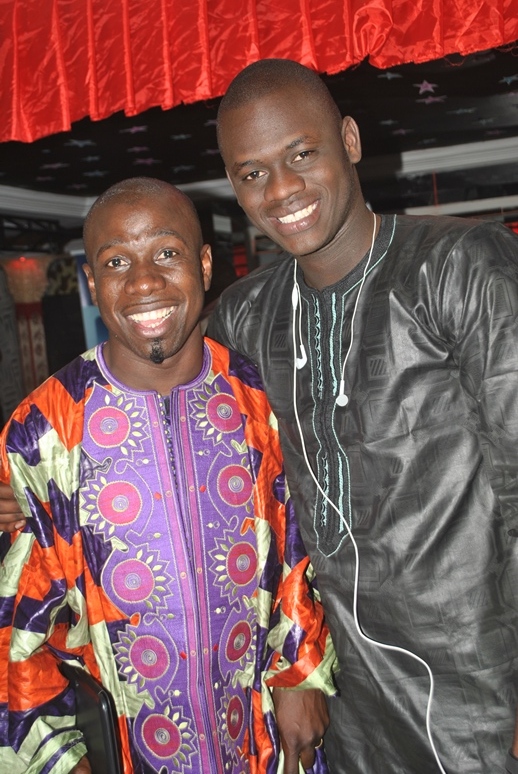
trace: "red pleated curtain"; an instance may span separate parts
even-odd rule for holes
[[[334,74],[366,59],[381,69],[408,62],[422,62],[455,53],[468,54],[518,40],[518,0],[93,0],[0,0],[0,141],[15,140],[30,141],[42,136],[69,129],[72,122],[89,115],[95,121],[121,110],[132,116],[156,105],[166,110],[180,103],[205,100],[221,95],[234,75],[251,62],[263,57],[293,58],[323,73]]]

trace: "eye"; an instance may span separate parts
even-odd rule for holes
[[[306,160],[307,159],[313,154],[313,150],[303,150],[305,151],[301,151],[295,156],[294,161],[302,160]]]
[[[107,262],[106,266],[112,268],[117,268],[125,264],[125,261],[120,257],[118,256],[111,259]]]
[[[262,177],[267,173],[263,172],[265,171],[255,170],[248,174],[242,179],[247,180],[256,180]]]
[[[161,251],[160,256],[161,257],[165,258],[167,260],[174,258],[178,253],[174,249],[170,248],[166,248]]]

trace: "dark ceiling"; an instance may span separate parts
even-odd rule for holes
[[[343,113],[352,115],[361,128],[364,160],[359,168],[367,198],[377,211],[395,211],[440,203],[518,194],[518,157],[506,159],[494,166],[447,172],[397,175],[401,153],[518,136],[518,48],[508,47],[462,58],[454,57],[418,65],[405,65],[382,71],[365,64],[326,79]],[[31,144],[12,142],[0,144],[0,184],[75,196],[95,196],[120,179],[136,175],[156,176],[179,185],[222,178],[225,173],[217,150],[215,126],[217,101],[177,107],[165,112],[155,108],[130,119],[119,113],[99,123],[84,119],[75,124],[72,131],[41,139]]]

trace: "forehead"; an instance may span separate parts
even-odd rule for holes
[[[196,242],[198,235],[198,223],[191,210],[181,196],[158,194],[123,194],[102,204],[92,215],[86,243],[96,243],[100,240],[115,239],[125,241],[144,239],[160,230],[174,232],[188,244]]]
[[[226,111],[221,118],[220,129],[221,149],[225,163],[253,149],[257,152],[275,147],[288,149],[289,144],[299,138],[316,139],[331,130],[331,122],[323,115],[321,102],[314,94],[303,89],[298,85],[291,87],[283,87],[271,93],[253,98],[239,106]]]

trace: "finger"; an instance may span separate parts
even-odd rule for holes
[[[7,515],[5,516],[14,515],[21,516],[23,512],[17,501],[12,498],[8,499],[0,499],[0,514]]]
[[[22,512],[19,504],[15,497],[12,489],[10,486],[0,483],[0,512],[10,514],[21,514]]]
[[[26,520],[16,522],[4,523],[0,520],[0,536],[4,532],[8,533],[12,533],[16,531],[21,530],[26,526]]]
[[[11,516],[22,516],[23,512],[17,502],[13,500],[0,500],[0,512],[4,517]]]
[[[17,530],[23,529],[26,525],[26,521],[25,517],[20,518],[19,515],[13,515],[8,517],[0,514],[0,532],[6,532],[11,533]]]
[[[311,746],[312,747],[305,747],[300,753],[300,761],[302,765],[305,770],[310,769],[313,767],[315,760],[315,748]]]
[[[284,750],[284,765],[283,774],[299,774],[299,754],[295,751],[288,751]]]

